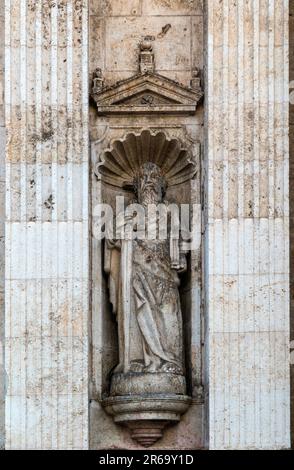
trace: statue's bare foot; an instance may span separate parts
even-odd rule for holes
[[[138,362],[132,362],[130,365],[130,372],[139,373],[143,371],[144,367],[142,363]]]
[[[163,372],[171,373],[176,374],[182,374],[182,371],[179,366],[178,366],[174,363],[169,362],[165,362],[162,366],[160,370]]]
[[[149,365],[144,368],[144,372],[150,373],[154,373],[159,371],[160,370],[160,366],[161,362],[159,361],[154,361],[149,364],[151,365]]]
[[[118,364],[115,368],[113,372],[114,373],[123,373],[124,371],[124,369],[123,364]]]

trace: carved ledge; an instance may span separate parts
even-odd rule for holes
[[[96,103],[98,115],[121,114],[189,114],[187,115],[195,114],[197,107],[203,96],[203,92],[200,86],[200,82],[196,82],[199,86],[195,88],[188,88],[168,78],[153,72],[148,71],[134,76],[128,79],[119,82],[113,86],[99,90],[96,85],[93,89],[92,97]]]

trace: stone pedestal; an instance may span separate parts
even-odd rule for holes
[[[132,438],[141,444],[146,446],[154,444],[158,439],[162,437],[163,431],[166,425],[179,422],[181,415],[186,412],[191,402],[191,398],[186,395],[186,381],[184,376],[165,373],[130,373],[122,374],[114,374],[111,381],[110,398],[103,401],[103,405],[106,411],[114,417],[114,422],[126,425],[131,431]]]
[[[168,394],[170,393],[180,395],[185,395],[186,391],[186,381],[184,376],[166,373],[117,373],[112,376],[110,392],[110,396],[133,395],[155,394],[159,392],[162,394]]]

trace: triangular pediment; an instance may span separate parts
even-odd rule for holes
[[[114,105],[132,105],[141,106],[139,105],[147,106],[170,105],[176,105],[182,103],[178,100],[174,99],[170,97],[167,97],[162,94],[160,94],[155,90],[151,87],[145,88],[137,93],[136,93],[113,102]]]
[[[97,104],[98,113],[103,115],[112,114],[138,113],[143,114],[155,113],[184,114],[194,114],[198,104],[203,95],[201,88],[197,89],[187,88],[170,79],[157,74],[148,72],[148,73],[137,75],[126,80],[119,82],[111,87],[105,88],[91,95]]]

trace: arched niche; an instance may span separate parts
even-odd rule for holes
[[[166,131],[147,128],[129,132],[127,131],[119,138],[115,137],[96,144],[92,152],[95,155],[93,159],[93,204],[99,202],[110,204],[115,214],[117,196],[124,196],[126,205],[132,202],[134,195],[131,187],[131,183],[139,167],[145,162],[152,162],[159,166],[167,182],[166,198],[170,203],[189,204],[193,211],[197,243],[196,249],[187,254],[187,271],[181,276],[180,293],[183,321],[185,374],[187,386],[187,394],[195,400],[202,403],[201,338],[201,243],[200,168],[200,146],[198,142],[185,141],[185,135]],[[118,338],[117,323],[109,297],[109,288],[107,276],[103,269],[104,249],[103,242],[93,239],[92,261],[93,265],[93,296],[92,300],[93,310],[93,396],[100,400],[107,398],[110,392],[110,377],[118,361]]]

